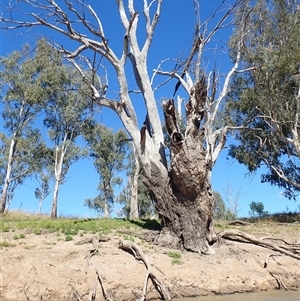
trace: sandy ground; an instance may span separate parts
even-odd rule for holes
[[[18,301],[25,300],[81,300],[74,296],[77,292],[82,300],[89,300],[89,293],[96,283],[97,300],[104,300],[101,287],[96,280],[95,267],[99,271],[106,289],[111,297],[115,300],[134,300],[141,296],[146,270],[144,264],[137,262],[132,255],[118,248],[118,242],[127,236],[119,233],[109,234],[110,240],[106,242],[101,242],[99,250],[91,259],[89,267],[86,268],[86,256],[93,247],[91,243],[76,245],[79,241],[94,236],[91,234],[77,235],[70,241],[66,241],[63,235],[44,233],[37,235],[25,230],[19,232],[1,233],[0,262],[0,300]],[[181,251],[181,258],[177,263],[172,263],[173,259],[168,255],[169,249],[159,247],[135,237],[134,242],[142,249],[149,260],[154,266],[153,271],[168,286],[172,298],[218,294],[229,294],[237,292],[250,292],[272,290],[285,287],[294,290],[299,289],[300,261],[286,256],[280,256],[270,257],[267,268],[263,268],[267,255],[276,253],[264,248],[249,244],[234,242],[227,242],[215,247],[216,255],[207,256]],[[292,243],[300,241],[300,224],[259,224],[238,228],[259,237],[268,236],[280,237]],[[150,280],[148,284],[147,299],[156,299],[160,297]],[[14,236],[24,233],[26,238],[15,240]],[[7,242],[10,246],[4,246],[3,242]]]

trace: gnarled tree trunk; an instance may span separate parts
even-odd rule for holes
[[[205,101],[207,89],[204,76],[199,83],[195,84],[193,92],[187,106],[187,128],[185,134],[180,133],[176,120],[174,101],[170,100],[164,102],[163,106],[168,133],[171,141],[171,167],[167,178],[161,172],[159,167],[155,162],[151,162],[151,176],[145,182],[155,201],[155,207],[162,221],[163,230],[158,238],[158,242],[172,247],[178,247],[182,245],[188,250],[209,254],[214,252],[210,246],[217,239],[213,229],[212,218],[214,200],[210,182],[211,174],[212,162],[204,146],[205,137],[204,130],[200,126],[203,116],[203,108]]]

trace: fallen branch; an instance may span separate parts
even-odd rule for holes
[[[251,225],[251,223],[240,220],[235,220],[228,223],[228,225],[245,226]]]
[[[218,237],[221,238],[237,241],[248,243],[250,243],[263,247],[279,252],[296,259],[300,261],[300,255],[296,254],[294,254],[300,252],[300,245],[297,245],[297,249],[294,249],[286,250],[286,246],[278,245],[278,246],[273,243],[268,242],[264,240],[255,237],[255,236],[236,230],[230,230],[230,229],[222,232],[218,234]]]
[[[134,243],[130,241],[124,241],[119,243],[119,248],[125,251],[130,252],[134,256],[136,260],[142,261],[145,265],[147,269],[147,271],[144,283],[142,297],[138,300],[140,301],[144,301],[146,298],[146,294],[147,284],[149,277],[150,277],[154,284],[160,288],[160,292],[164,300],[171,300],[170,294],[167,288],[164,284],[152,271],[152,266],[141,249]]]

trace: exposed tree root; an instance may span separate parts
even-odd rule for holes
[[[268,254],[265,261],[264,266],[265,269],[268,265],[269,259],[271,257],[279,256],[282,256],[284,254]],[[273,259],[275,260],[274,257]]]
[[[96,269],[97,278],[100,284],[102,289],[103,295],[106,301],[115,301],[109,297],[107,292],[104,286],[103,281],[100,274],[98,270]]]
[[[255,237],[255,236],[236,230],[230,230],[230,229],[222,232],[218,234],[218,237],[221,238],[237,241],[248,243],[250,243],[273,250],[279,252],[296,259],[300,261],[300,255],[298,255],[300,252],[300,244],[289,244],[284,241],[285,240],[278,239],[274,239],[272,240],[277,240],[283,242],[284,244],[279,245],[266,241],[268,239],[272,239],[270,238],[266,238],[260,239]]]
[[[142,297],[138,300],[140,301],[144,301],[146,298],[146,292],[148,280],[150,277],[153,282],[155,286],[160,288],[160,292],[164,300],[171,300],[170,294],[167,288],[164,284],[152,271],[152,266],[141,249],[134,243],[130,241],[122,241],[124,242],[120,242],[119,247],[120,248],[125,251],[130,252],[134,256],[136,260],[138,260],[142,261],[145,265],[147,269],[147,271],[144,283]]]
[[[74,286],[70,284],[70,285],[72,289],[72,293],[74,298],[78,301],[83,301],[80,295],[77,291]]]
[[[280,275],[270,271],[269,272],[272,277],[274,277],[278,284],[278,288],[280,289],[284,288],[286,290],[288,289],[284,283]]]
[[[94,247],[94,249],[90,250],[88,254],[85,258],[87,259],[86,266],[86,272],[87,274],[87,269],[88,269],[91,257],[98,252],[99,246],[99,241],[98,237],[93,237],[91,241]]]

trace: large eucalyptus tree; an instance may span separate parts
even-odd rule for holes
[[[251,67],[250,71],[243,75],[238,73],[232,86],[231,100],[228,104],[228,113],[234,125],[245,126],[244,130],[236,132],[236,137],[240,143],[231,146],[229,154],[248,167],[249,171],[254,172],[262,166],[266,166],[267,170],[262,176],[262,182],[267,182],[278,186],[284,190],[284,194],[290,198],[295,198],[300,192],[300,85],[300,16],[299,1],[293,0],[258,0],[255,6],[248,8],[249,24],[247,28],[248,32],[244,40],[244,47],[242,53],[242,63],[246,68]],[[234,46],[234,36],[230,45]],[[235,51],[233,46],[231,51]]]
[[[31,28],[43,26],[60,34],[73,43],[57,44],[55,45],[76,68],[85,79],[90,88],[91,96],[95,103],[109,108],[116,112],[132,140],[144,174],[144,181],[155,203],[155,208],[161,220],[162,230],[157,240],[158,243],[174,247],[182,246],[188,250],[209,254],[214,251],[210,246],[216,239],[212,222],[213,207],[214,201],[211,186],[211,171],[226,141],[227,126],[217,128],[214,124],[217,113],[228,91],[228,85],[233,74],[239,70],[240,55],[246,30],[247,16],[242,15],[243,23],[235,30],[238,35],[237,50],[233,58],[233,65],[229,67],[223,80],[217,82],[217,72],[205,72],[208,66],[204,64],[203,52],[218,31],[230,26],[231,14],[238,8],[242,9],[246,0],[235,0],[231,8],[223,10],[224,14],[216,21],[217,14],[213,14],[210,19],[214,21],[212,28],[208,26],[208,20],[201,24],[196,0],[188,3],[195,6],[197,21],[192,51],[186,62],[180,62],[174,70],[164,71],[160,68],[154,72],[155,76],[159,74],[178,80],[187,95],[186,113],[187,113],[185,132],[181,132],[177,123],[173,99],[163,102],[163,109],[170,141],[170,161],[167,160],[162,125],[159,112],[160,108],[155,98],[155,89],[152,84],[152,78],[147,66],[148,56],[156,27],[161,17],[163,0],[149,1],[143,0],[141,8],[132,0],[116,0],[116,9],[123,26],[122,49],[113,49],[101,21],[101,14],[105,13],[105,9],[97,11],[86,1],[27,0],[27,1],[14,1],[14,7],[19,7],[21,2],[24,15],[20,18],[11,11],[9,15],[4,14],[1,19],[6,29]],[[119,85],[119,98],[110,98],[106,91],[106,84],[97,88],[94,81],[88,79],[78,60],[85,61],[94,73],[100,64],[92,58],[99,54],[111,66]],[[137,116],[130,93],[131,82],[128,73],[128,62],[131,66],[133,76],[144,101],[146,116]],[[139,20],[142,16],[146,35],[138,28]],[[225,1],[220,1],[220,10]]]

